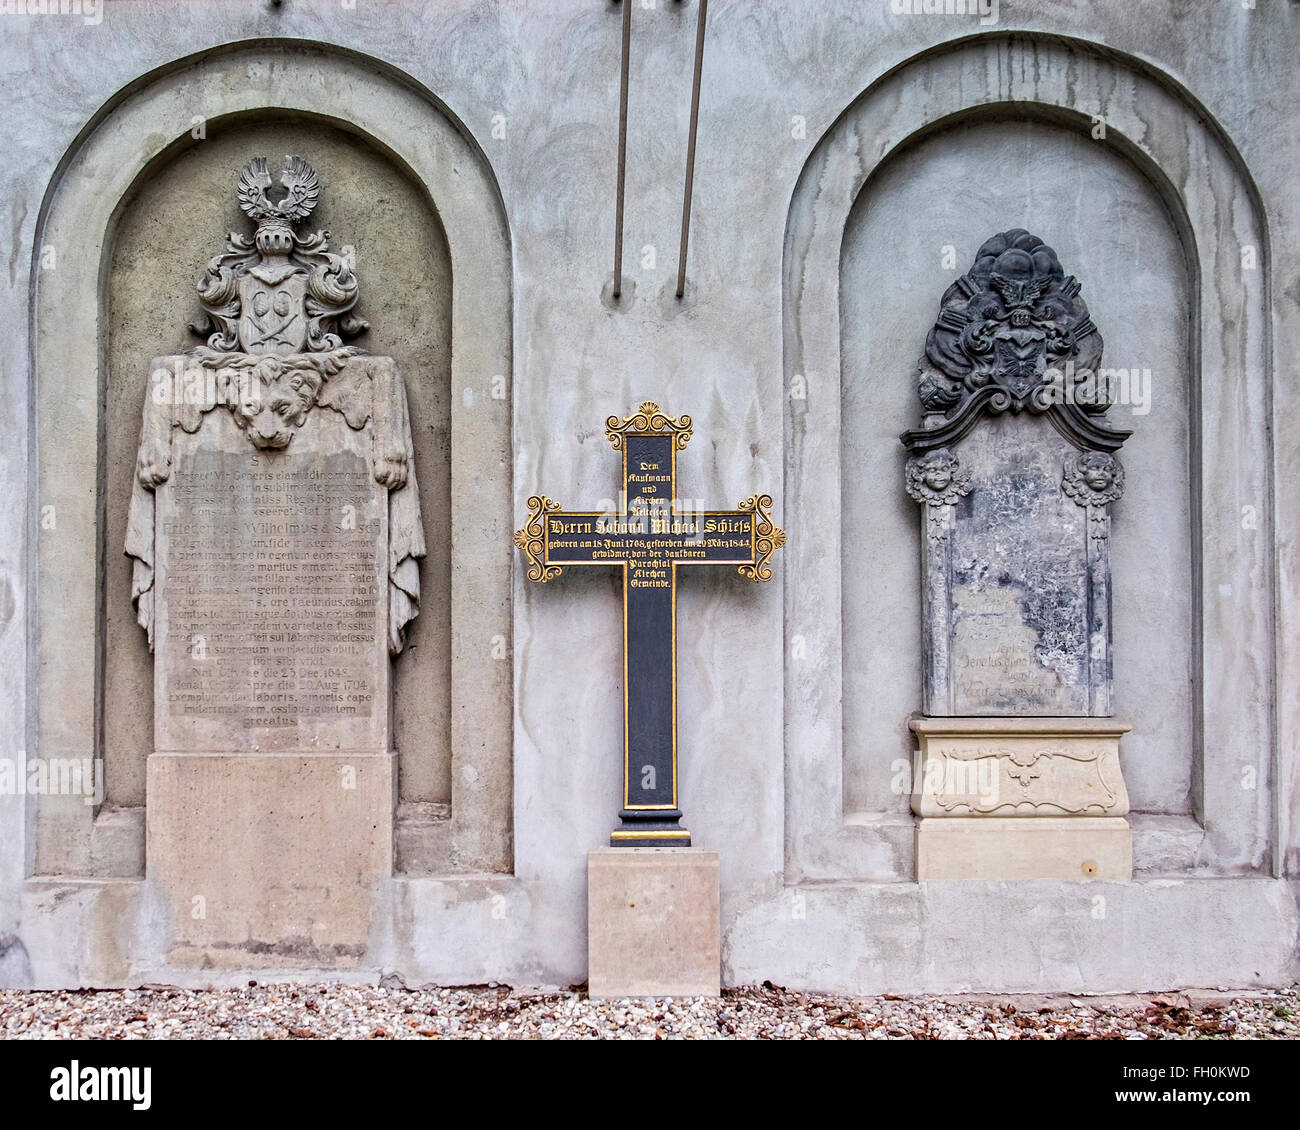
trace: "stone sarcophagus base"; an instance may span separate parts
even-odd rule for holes
[[[1132,834],[1126,818],[1130,806],[1119,765],[1119,740],[1131,727],[1109,718],[917,718],[909,722],[918,739],[919,761],[910,804],[918,819],[916,830],[917,879],[1130,879],[1132,875]]]

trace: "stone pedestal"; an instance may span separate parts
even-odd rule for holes
[[[376,885],[392,873],[397,770],[395,754],[353,753],[153,754],[148,765],[147,853],[150,879],[160,884],[175,911],[169,955],[173,963],[206,968],[350,968],[363,956],[372,924]]]
[[[1128,798],[1119,766],[1119,739],[1131,727],[1108,718],[920,718],[910,721],[920,749],[911,803],[917,817],[916,850],[918,879],[1132,878],[1132,835],[1127,820]]]
[[[588,857],[588,897],[589,993],[592,998],[643,996],[717,996],[720,992],[719,860],[718,852],[691,848],[605,848],[592,851]]]

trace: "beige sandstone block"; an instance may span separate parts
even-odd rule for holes
[[[720,991],[719,854],[715,851],[687,848],[602,848],[588,854],[588,903],[589,995],[594,998],[638,996],[717,996]]]
[[[1131,726],[1111,718],[969,717],[965,718],[914,718],[909,725],[917,736],[920,758],[913,780],[912,811],[921,817],[1123,817],[1129,810],[1129,799],[1120,768],[1119,741]]]
[[[354,753],[316,754],[152,754],[148,766],[147,852],[149,880],[159,885],[171,907],[172,938],[169,961],[204,967],[345,968],[356,965],[364,953],[373,920],[376,884],[392,874],[396,754]]]
[[[1030,819],[991,817],[921,818],[916,827],[917,880],[962,879],[1084,879],[1125,880],[1132,879],[1132,833],[1126,819],[1109,817],[1091,818],[1049,817]]]

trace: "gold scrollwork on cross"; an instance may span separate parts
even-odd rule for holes
[[[676,450],[684,449],[693,432],[692,418],[688,415],[683,415],[675,419],[663,413],[656,403],[648,401],[642,404],[637,412],[627,417],[609,416],[606,423],[606,433],[614,450],[622,450],[624,442],[624,437],[629,434],[656,435],[670,435],[674,437]]]
[[[784,546],[786,539],[785,532],[774,525],[768,512],[773,503],[772,496],[764,494],[756,494],[740,502],[737,508],[743,512],[752,512],[755,516],[755,564],[739,566],[738,571],[741,575],[757,583],[770,580],[773,575],[768,563],[776,550]]]
[[[546,515],[561,510],[561,505],[545,496],[535,495],[526,500],[530,515],[524,527],[514,533],[513,539],[515,546],[524,551],[529,561],[527,577],[530,581],[544,583],[561,575],[561,566],[545,564],[544,556]]]

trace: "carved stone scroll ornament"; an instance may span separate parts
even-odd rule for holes
[[[933,803],[946,813],[1005,814],[1007,810],[1033,811],[1037,814],[1080,815],[1084,814],[1117,815],[1126,811],[1127,797],[1115,758],[1104,744],[1060,743],[1053,746],[996,745],[991,746],[940,748],[932,752],[932,764],[938,784],[932,791]]]
[[[1123,817],[1129,813],[1129,799],[1120,766],[1118,745],[1128,725],[1089,719],[968,719],[914,720],[910,726],[917,733],[921,756],[912,796],[913,811],[928,819],[999,816],[1025,818],[1060,817]]]
[[[928,335],[919,373],[918,394],[928,415],[923,428],[905,433],[902,441],[915,452],[959,442],[984,415],[1011,412],[1046,413],[1057,428],[1078,447],[1115,451],[1131,432],[1112,428],[1101,415],[1110,407],[1095,378],[1101,360],[1102,340],[1080,295],[1080,285],[1073,276],[1065,276],[1055,252],[1040,239],[1020,228],[994,235],[981,246],[969,271],[945,290],[938,318]]]
[[[319,352],[339,349],[344,335],[353,336],[369,327],[352,312],[358,297],[358,283],[346,258],[328,251],[329,231],[320,230],[303,237],[292,226],[308,216],[318,201],[319,187],[315,172],[301,157],[287,156],[280,180],[287,194],[274,204],[265,193],[272,184],[265,157],[252,159],[240,174],[237,193],[241,210],[258,224],[252,238],[231,232],[224,253],[213,258],[197,286],[204,315],[190,327],[198,334],[208,334],[207,346],[223,352],[240,349],[249,354]]]
[[[318,408],[339,412],[354,431],[372,425],[371,467],[375,480],[389,491],[389,649],[394,655],[403,648],[405,626],[419,611],[418,559],[426,553],[405,386],[392,358],[371,356],[355,346],[344,346],[340,335],[360,333],[368,324],[351,313],[357,299],[357,283],[346,260],[328,251],[328,231],[300,237],[292,226],[310,214],[320,193],[316,174],[304,159],[287,156],[280,180],[286,195],[273,203],[265,194],[272,184],[264,157],[251,160],[240,175],[238,194],[241,209],[258,224],[252,239],[232,232],[224,254],[213,259],[197,286],[205,317],[190,327],[200,334],[214,328],[205,345],[155,363],[144,405],[135,482],[129,508],[125,552],[134,559],[132,593],[138,620],[153,647],[154,489],[170,477],[172,429],[196,433],[208,411],[225,409],[257,450],[285,450],[311,411]]]

